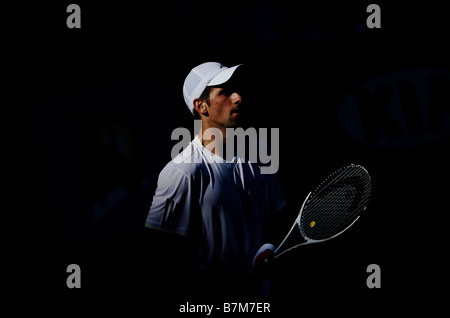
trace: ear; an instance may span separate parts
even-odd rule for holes
[[[193,102],[195,110],[197,110],[198,113],[203,115],[207,115],[208,111],[207,108],[207,104],[204,100],[197,98],[193,100]]]

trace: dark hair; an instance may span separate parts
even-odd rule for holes
[[[200,96],[199,98],[203,100],[209,105],[210,103],[210,92],[212,87],[207,86]]]

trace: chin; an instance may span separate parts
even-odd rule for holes
[[[238,126],[239,122],[239,121],[235,119],[231,119],[231,121],[230,119],[227,126],[229,126],[226,128],[234,128]]]

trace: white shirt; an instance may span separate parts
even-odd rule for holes
[[[230,163],[206,149],[197,136],[180,154],[165,166],[159,175],[157,187],[146,222],[146,227],[183,235],[194,235],[199,238],[198,255],[199,264],[204,268],[228,271],[252,272],[252,260],[261,244],[261,232],[270,214],[279,210],[285,205],[285,200],[273,174],[261,174],[259,166],[255,163],[245,162],[239,158],[234,157]]]

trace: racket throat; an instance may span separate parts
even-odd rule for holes
[[[276,258],[282,254],[293,248],[304,244],[308,242],[303,238],[297,225],[295,223],[289,235],[289,236],[286,237],[276,250],[275,253],[275,258]]]
[[[288,234],[276,250],[274,254],[275,259],[282,254],[293,248],[306,243],[306,241],[302,234],[300,230],[299,223],[302,213],[303,208],[306,202],[311,194],[310,192],[303,203],[298,216],[291,228]]]

